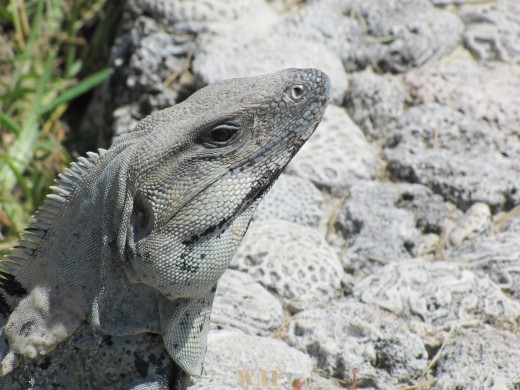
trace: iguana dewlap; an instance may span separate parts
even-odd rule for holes
[[[318,125],[328,104],[330,84],[326,75],[317,69],[289,69],[268,75],[223,81],[199,90],[184,102],[153,114],[142,120],[134,131],[118,138],[108,150],[88,154],[59,176],[56,186],[24,233],[19,245],[3,264],[27,292],[14,309],[4,329],[10,349],[1,364],[0,375],[7,375],[17,364],[17,356],[32,358],[49,352],[72,335],[85,320],[109,335],[127,335],[149,332],[160,333],[170,357],[186,372],[193,375],[201,375],[210,315],[217,282],[227,267],[247,228],[255,208],[272,183]]]

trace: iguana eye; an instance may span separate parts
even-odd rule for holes
[[[297,101],[304,97],[306,95],[307,91],[306,87],[305,86],[300,84],[297,84],[290,87],[289,92],[290,97],[294,100]]]
[[[239,127],[231,124],[222,124],[211,129],[201,140],[204,145],[208,147],[223,147],[228,145],[232,143],[236,138],[240,129]]]
[[[219,126],[211,131],[209,135],[211,139],[215,142],[220,143],[224,143],[228,141],[235,135],[238,130],[238,129],[230,127],[224,126]]]

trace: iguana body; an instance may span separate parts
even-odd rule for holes
[[[18,302],[10,296],[8,300],[15,307],[4,329],[10,349],[1,363],[0,374],[5,376],[17,366],[18,355],[29,358],[48,353],[72,335],[84,321],[111,335],[128,335],[149,332],[161,334],[167,351],[177,365],[190,375],[201,375],[210,314],[217,281],[227,267],[246,230],[257,204],[278,175],[318,125],[328,102],[330,86],[326,75],[315,69],[290,69],[269,75],[223,81],[202,89],[182,103],[151,115],[140,122],[135,131],[120,137],[109,150],[89,154],[61,175],[54,194],[50,195],[24,234],[24,238],[4,265],[28,293]]]

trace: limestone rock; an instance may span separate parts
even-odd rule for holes
[[[276,31],[281,38],[285,37],[301,39],[307,41],[320,43],[336,54],[342,60],[344,68],[348,71],[352,71],[364,68],[367,64],[372,47],[365,35],[362,26],[357,19],[324,2],[307,4],[293,12],[287,13],[283,19],[276,25]]]
[[[395,126],[399,117],[403,114],[406,94],[404,86],[401,77],[389,75],[378,75],[368,69],[367,71],[355,73],[351,76],[349,87],[345,101],[345,105],[351,117],[355,123],[359,125],[368,139],[373,140],[384,139],[388,131]]]
[[[478,60],[489,60],[516,63],[520,63],[520,45],[518,39],[520,35],[520,2],[513,0],[500,0],[490,3],[469,3],[463,6],[458,13],[465,25],[464,38],[464,44],[475,56]]]
[[[211,316],[211,329],[237,329],[247,334],[266,336],[272,333],[278,328],[282,321],[283,310],[279,301],[262,286],[254,281],[252,277],[245,273],[233,270],[227,270],[219,281]]]
[[[93,331],[88,324],[83,324],[70,340],[59,345],[57,349],[47,356],[40,356],[35,359],[21,362],[20,366],[9,375],[0,379],[0,388],[7,390],[32,389],[71,388],[92,388],[96,389],[113,388],[139,389],[156,390],[167,388],[173,368],[171,359],[164,348],[161,336],[149,334],[141,334],[134,336],[125,336],[113,337]],[[2,336],[0,343],[0,355],[5,355],[7,346]]]
[[[229,389],[242,389],[253,386],[283,388],[290,389],[294,379],[304,381],[310,378],[313,368],[312,358],[279,340],[270,338],[247,335],[239,332],[225,331],[209,332],[208,339],[208,347],[202,378],[193,378],[194,384],[188,388],[192,390]]]
[[[367,142],[362,132],[352,121],[344,109],[336,106],[329,106],[321,123],[315,133],[294,158],[286,168],[287,172],[310,180],[320,187],[324,187],[335,193],[344,193],[352,180],[357,179],[369,179],[374,177],[376,173],[376,149]]]
[[[305,308],[319,306],[329,301],[338,293],[343,272],[339,259],[334,251],[315,229],[305,227],[281,220],[266,220],[253,222],[248,231],[232,262],[232,266],[250,274],[254,279],[279,295],[290,310],[297,311]]]
[[[464,215],[456,224],[449,234],[449,244],[456,246],[460,245],[465,240],[485,232],[488,231],[491,225],[491,213],[489,207],[483,203],[475,203],[468,209]]]
[[[492,127],[501,133],[507,135],[511,134],[518,138],[520,131],[520,96],[517,92],[520,87],[520,72],[517,65],[498,62],[477,63],[474,61],[463,58],[457,58],[450,61],[446,61],[411,70],[404,76],[410,95],[410,103],[415,106],[424,103],[434,102],[448,106],[464,114],[468,117]],[[518,140],[515,144],[510,144],[508,149],[503,151],[506,156],[518,155],[519,151]]]
[[[445,252],[445,256],[449,261],[459,263],[480,275],[488,275],[502,290],[520,300],[520,231],[506,231],[476,239],[463,242],[459,247],[450,249]]]
[[[504,294],[487,276],[478,276],[473,272],[463,269],[455,264],[439,261],[432,263],[419,260],[408,260],[410,261],[389,264],[372,275],[355,284],[353,291],[354,296],[363,302],[374,304],[391,312],[404,319],[422,321],[431,328],[439,330],[463,324],[481,324],[485,323],[513,327],[520,325],[520,303]]]
[[[236,19],[245,13],[249,12],[253,2],[263,2],[263,0],[136,0],[137,5],[146,13],[152,14],[156,18],[162,20],[166,23],[170,22],[185,21],[208,21]]]
[[[440,234],[447,220],[458,214],[454,206],[442,200],[438,195],[434,195],[431,190],[421,185],[401,183],[383,183],[372,181],[356,181],[350,189],[350,195],[338,216],[335,227],[347,240],[347,248],[343,257],[343,265],[346,271],[355,275],[366,275],[372,273],[386,263],[405,260],[414,257],[417,253],[421,233],[433,233]]]
[[[276,219],[280,219],[299,224],[304,226],[315,227],[319,225],[324,213],[323,208],[323,197],[319,190],[308,180],[298,177],[286,174],[282,174],[262,201],[255,212],[254,220]]]
[[[463,30],[463,25],[460,19],[455,14],[435,8],[428,0],[328,0],[329,4],[332,4],[344,14],[349,15],[354,15],[361,19],[369,42],[366,47],[370,49],[370,55],[369,62],[378,68],[386,71],[401,72],[440,58],[450,53],[460,41]]]
[[[427,367],[427,353],[419,337],[411,332],[405,322],[373,305],[368,305],[353,301],[336,301],[327,309],[307,310],[296,314],[289,326],[287,337],[289,344],[308,353],[315,359],[318,369],[335,378],[352,381],[352,370],[359,370],[358,383],[360,388],[370,385],[382,389],[390,389],[395,387],[399,381],[406,381],[419,375]]]
[[[520,387],[520,378],[518,362],[520,361],[520,336],[517,334],[486,327],[462,329],[457,330],[447,342],[436,368],[436,380],[432,388],[434,390],[464,388],[499,389],[514,389]]]
[[[506,209],[520,202],[520,166],[517,151],[520,144],[518,140],[507,138],[493,129],[475,121],[468,116],[447,107],[432,103],[410,108],[400,120],[395,130],[390,133],[386,141],[384,152],[385,158],[388,162],[387,169],[393,178],[424,184],[465,211],[474,203],[481,202],[486,204],[494,210]]]

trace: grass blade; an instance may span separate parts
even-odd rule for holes
[[[0,112],[0,124],[2,124],[12,131],[15,135],[19,136],[21,132],[21,129],[15,121],[6,114],[2,112]]]
[[[80,82],[74,86],[68,89],[56,97],[51,103],[46,106],[40,111],[40,116],[52,110],[61,104],[66,103],[86,92],[99,84],[104,81],[109,77],[110,73],[108,69],[104,69],[87,77]]]

